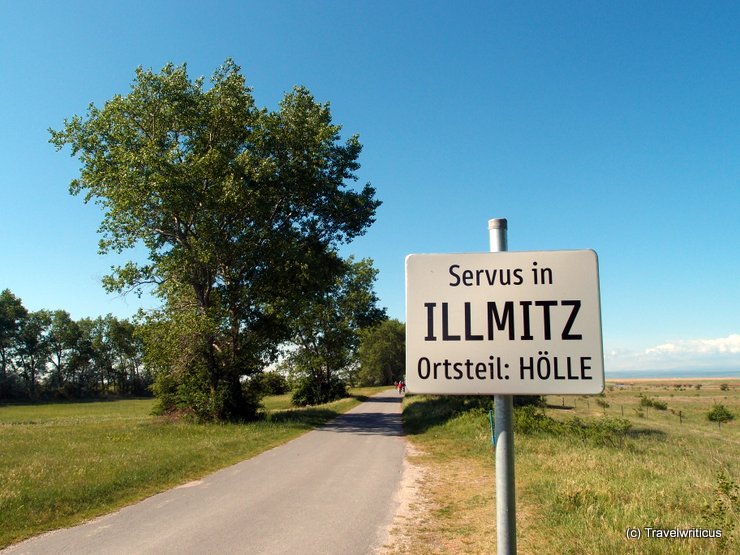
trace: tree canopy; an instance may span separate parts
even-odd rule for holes
[[[11,393],[11,382],[9,378],[10,372],[13,368],[14,355],[18,345],[21,328],[28,314],[20,299],[13,294],[8,288],[0,292],[0,398],[9,397]]]
[[[151,286],[164,305],[151,317],[148,328],[148,362],[161,374],[160,390],[168,408],[189,408],[205,419],[236,419],[252,417],[255,407],[243,394],[240,381],[263,368],[274,356],[278,345],[293,334],[286,315],[300,299],[317,298],[343,268],[335,249],[365,232],[380,204],[371,185],[353,189],[361,146],[356,135],[340,142],[340,127],[332,122],[329,105],[316,102],[308,90],[298,86],[284,96],[276,112],[257,107],[239,67],[228,59],[213,75],[207,88],[202,77],[192,81],[185,66],[166,65],[159,73],[138,68],[129,94],[115,96],[100,108],[90,104],[86,115],[69,118],[59,131],[51,130],[51,142],[59,149],[68,146],[81,163],[80,177],[71,182],[70,191],[100,205],[104,213],[100,229],[100,253],[119,252],[143,244],[149,256],[145,263],[130,262],[114,269],[103,281],[109,291],[128,292]]]
[[[138,327],[134,323],[111,316],[73,320],[68,312],[61,310],[43,310],[29,312],[18,298],[6,289],[0,293],[0,399],[65,399],[99,397],[109,395],[150,395],[151,377],[143,365],[143,347]]]
[[[360,384],[369,386],[388,385],[400,380],[405,380],[405,324],[395,319],[387,319],[377,325],[362,331],[360,338],[359,351],[360,370],[359,374]]]
[[[300,376],[299,384],[293,396],[293,402],[298,405],[319,404],[331,401],[344,395],[348,369],[356,366],[357,350],[362,330],[374,325],[385,318],[385,312],[376,306],[377,298],[373,290],[374,281],[377,274],[369,258],[356,262],[351,258],[344,263],[344,268],[320,298],[308,299],[303,305],[299,305],[294,317],[294,333],[292,341],[296,348],[291,357],[293,372]]]

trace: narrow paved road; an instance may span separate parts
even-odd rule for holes
[[[392,390],[374,397],[320,429],[310,432],[289,443],[197,481],[160,494],[84,525],[49,533],[3,550],[2,554],[210,554],[336,554],[347,555],[371,553],[383,544],[398,502],[395,498],[401,476],[405,445],[402,435],[399,396]]]

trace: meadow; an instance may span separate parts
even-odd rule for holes
[[[518,553],[557,554],[647,553],[656,554],[735,553],[739,544],[740,380],[684,380],[674,381],[610,381],[603,396],[548,396],[544,409],[517,410],[516,453]],[[345,411],[381,388],[352,391],[354,396],[322,407],[291,409],[289,396],[266,397],[264,418],[251,424],[200,425],[150,416],[154,400],[141,400],[0,406],[0,548],[41,532],[84,521],[255,455],[291,439]],[[486,399],[408,396],[404,403],[404,423],[414,467],[420,471],[419,496],[412,501],[411,510],[394,528],[389,553],[495,553],[495,470]],[[647,538],[648,530],[722,530],[722,538]],[[705,418],[714,404],[723,404],[738,417],[722,426]],[[628,539],[628,530],[640,530],[642,539]]]
[[[682,380],[674,381],[609,381],[603,397],[549,396],[543,409],[517,409],[515,433],[518,553],[527,554],[656,554],[737,553],[740,539],[740,380]],[[495,469],[488,413],[490,401],[476,398],[409,396],[404,403],[404,424],[413,454],[410,460],[421,477],[418,496],[405,517],[396,521],[388,553],[495,553],[496,538]],[[734,421],[719,425],[705,417],[714,404],[722,404],[737,416]],[[673,538],[656,536],[703,529],[715,536],[720,529],[722,538]]]
[[[197,424],[171,420],[150,415],[155,401],[150,399],[73,403],[0,405],[0,548],[45,531],[72,525],[108,512],[251,457],[294,438],[348,410],[370,395],[386,388],[352,389],[352,397],[321,406],[297,409],[291,408],[289,395],[265,398],[263,419],[247,424]]]

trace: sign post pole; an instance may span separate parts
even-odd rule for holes
[[[604,388],[603,351],[597,254],[592,250],[533,251],[508,252],[507,223],[505,219],[493,219],[489,221],[490,253],[409,254],[406,258],[406,365],[408,391],[417,394],[494,396],[497,527],[497,550],[499,555],[516,554],[516,524],[513,419],[513,395],[588,395],[601,393]]]
[[[496,484],[497,528],[497,555],[510,555],[516,553],[516,524],[514,456],[513,435],[513,395],[494,395]],[[490,252],[500,252],[508,250],[507,239],[507,219],[491,219],[489,222]]]

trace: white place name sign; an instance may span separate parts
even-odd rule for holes
[[[454,254],[427,254],[409,255],[406,259],[406,383],[409,392],[440,394],[598,394],[604,389],[604,373],[597,255],[591,250],[508,252]]]

